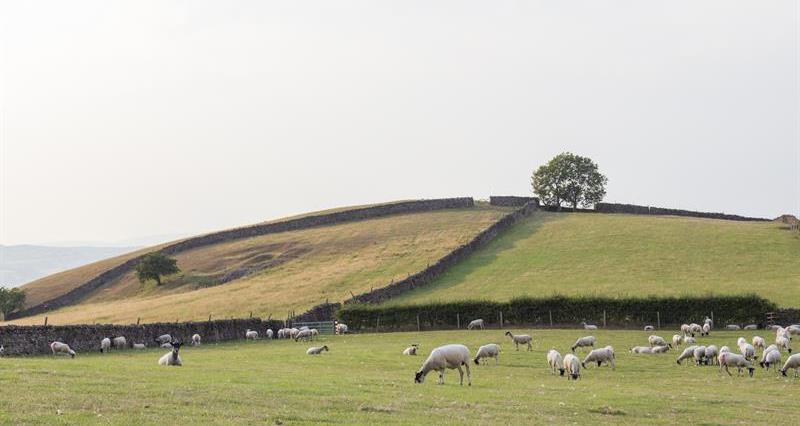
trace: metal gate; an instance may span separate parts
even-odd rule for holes
[[[333,335],[335,334],[335,321],[319,321],[317,322],[293,322],[292,325],[293,327],[298,328],[305,326],[311,329],[317,329],[320,334]]]

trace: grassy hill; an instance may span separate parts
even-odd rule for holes
[[[132,323],[140,317],[146,322],[207,319],[209,313],[216,317],[243,316],[251,312],[263,316],[285,317],[290,309],[299,313],[325,300],[340,301],[355,293],[386,285],[390,280],[402,278],[423,268],[456,247],[466,242],[510,210],[480,205],[473,208],[398,215],[343,224],[253,237],[189,250],[176,255],[182,274],[165,280],[164,285],[156,288],[153,284],[141,285],[131,272],[99,290],[82,303],[47,313],[50,324],[85,323]],[[87,279],[124,260],[126,255],[73,270],[29,284],[24,288],[37,300],[45,300],[43,294],[58,295],[78,279]],[[245,270],[253,274],[219,285],[213,285],[232,272]],[[12,321],[18,324],[42,323],[42,315]]]
[[[516,296],[585,295],[691,295],[756,293],[783,306],[800,306],[800,239],[797,234],[782,229],[783,225],[772,222],[740,222],[680,217],[537,212],[428,286],[417,289],[389,302],[405,304],[438,300],[486,299],[504,301]]]

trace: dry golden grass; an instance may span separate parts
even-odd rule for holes
[[[215,317],[243,316],[250,312],[262,316],[285,317],[289,310],[300,312],[326,300],[341,301],[350,295],[386,285],[392,279],[400,279],[423,268],[470,239],[510,210],[480,206],[475,208],[393,216],[339,225],[268,235],[190,250],[175,256],[184,274],[165,281],[164,287],[154,288],[151,283],[143,286],[130,273],[81,304],[48,313],[49,324],[92,323],[132,323],[140,316],[144,322],[208,319],[209,313]],[[278,257],[282,261],[254,275],[213,287],[203,287],[202,277],[215,276],[244,265],[268,265]],[[18,324],[42,323],[42,316],[21,319],[11,322]]]

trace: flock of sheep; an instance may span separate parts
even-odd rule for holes
[[[179,354],[180,349],[183,344],[180,340],[176,340],[170,334],[165,334],[152,339],[159,347],[172,349],[159,358],[158,364],[164,366],[182,366],[183,362]],[[299,328],[282,328],[275,333],[279,339],[293,339],[297,341],[311,341],[320,334],[318,330],[303,326]],[[100,342],[100,352],[105,353],[112,349],[120,350],[128,348],[128,340],[123,336],[118,336],[111,338],[103,338]],[[58,341],[54,341],[49,345],[53,355],[66,355],[74,358],[77,354],[68,344]],[[255,330],[247,329],[244,333],[245,340],[259,340],[259,333]],[[310,355],[317,355],[330,349],[326,346],[308,348],[306,353]],[[343,323],[338,323],[335,328],[335,334],[348,334],[348,326]],[[194,334],[191,338],[191,346],[201,346],[202,339],[199,334]],[[133,343],[130,348],[137,349],[146,349],[146,343]],[[267,329],[264,336],[268,339],[272,339],[274,335],[272,329]],[[4,351],[4,347],[0,345],[0,356]]]
[[[732,352],[728,346],[700,345],[697,342],[698,335],[702,338],[709,335],[713,327],[713,321],[707,317],[702,326],[695,323],[682,325],[680,334],[673,335],[671,343],[656,334],[648,337],[648,346],[636,346],[629,349],[632,354],[663,354],[682,345],[687,345],[676,360],[679,365],[685,360],[693,360],[696,365],[717,365],[731,376],[730,367],[737,368],[739,376],[745,368],[752,378],[755,369],[753,365],[759,358],[757,348],[762,350],[759,365],[768,370],[772,368],[777,371],[781,363],[781,349],[790,355],[779,371],[786,377],[788,369],[794,369],[796,378],[800,367],[800,354],[792,355],[791,340],[793,335],[800,335],[800,323],[786,327],[776,326],[769,327],[776,332],[775,344],[767,346],[764,337],[754,336],[751,343],[741,336],[737,342],[740,354]],[[444,373],[446,369],[455,369],[459,371],[462,386],[465,369],[469,386],[471,383],[470,360],[480,365],[480,360],[492,358],[498,363],[501,350],[498,344],[488,344],[480,347],[473,360],[466,345],[450,344],[434,348],[414,377],[415,383],[423,383],[427,374],[436,370],[439,375],[438,384],[444,384]],[[597,339],[593,336],[586,336],[578,339],[564,357],[554,348],[547,353],[546,358],[549,367],[553,374],[566,375],[568,379],[576,380],[580,378],[581,370],[595,362],[599,368],[604,362],[615,370],[615,352],[612,346],[596,348]],[[518,350],[520,345],[526,345],[528,351],[532,350],[532,338],[528,335],[515,335],[509,331],[504,334],[510,337]],[[478,319],[468,323],[467,329],[484,329],[484,320]],[[592,348],[582,361],[574,354],[577,348]],[[419,345],[413,345],[403,351],[403,355],[416,355]],[[596,330],[597,326],[584,323],[581,325],[587,330]],[[731,325],[725,329],[739,331],[740,327]],[[655,331],[654,326],[644,326],[644,331]],[[758,329],[753,324],[744,328],[749,330]]]

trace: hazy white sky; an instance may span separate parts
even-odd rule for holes
[[[798,1],[462,1],[142,1],[52,2],[0,1],[0,244],[79,240],[112,241],[146,235],[195,233],[251,223],[310,210],[399,199],[530,193],[530,171],[556,154],[567,150],[594,158],[609,178],[607,200],[764,216],[800,211],[800,154],[798,150]]]

